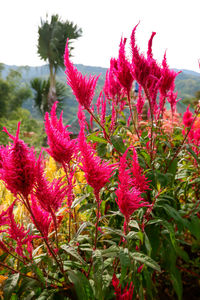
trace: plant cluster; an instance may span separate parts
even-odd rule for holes
[[[79,299],[83,300],[102,299],[165,299],[181,299],[189,288],[198,288],[200,260],[198,253],[200,246],[200,182],[199,178],[200,128],[199,105],[193,115],[187,108],[182,120],[176,111],[177,96],[174,81],[178,74],[168,67],[165,54],[161,65],[154,59],[152,51],[153,32],[148,44],[147,56],[140,52],[135,39],[137,25],[131,34],[131,59],[127,58],[125,48],[127,40],[121,39],[118,58],[111,59],[104,87],[94,105],[93,99],[98,76],[85,77],[71,63],[67,41],[64,58],[67,81],[79,103],[78,118],[80,129],[78,138],[72,138],[69,125],[63,125],[62,112],[58,119],[56,112],[57,102],[52,106],[51,112],[45,114],[45,126],[48,148],[44,149],[39,155],[19,138],[20,126],[19,121],[16,135],[12,135],[6,127],[3,129],[12,142],[6,146],[0,146],[0,179],[12,194],[11,204],[0,213],[1,238],[0,273],[4,299]],[[17,210],[19,206],[24,207],[22,217],[17,219]],[[139,91],[132,91],[135,80],[139,85]],[[166,112],[165,103],[170,102],[171,110]],[[48,170],[53,168],[54,172],[50,177]],[[90,121],[86,119],[85,112],[89,113]],[[108,106],[112,114],[107,114]]]

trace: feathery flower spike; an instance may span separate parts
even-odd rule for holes
[[[119,51],[119,54],[117,62],[117,67],[115,70],[115,74],[118,81],[125,91],[125,92],[129,94],[131,89],[132,85],[134,79],[131,70],[131,65],[128,61],[125,56],[125,50],[126,38],[122,39],[121,39]]]
[[[48,142],[49,148],[45,150],[54,158],[54,159],[62,164],[69,163],[72,158],[72,157],[75,152],[76,144],[76,140],[74,140],[70,139],[70,134],[72,133],[67,130],[70,126],[68,125],[64,126],[63,124],[62,117],[62,113],[61,113],[59,121],[57,118],[56,113],[57,102],[55,102],[52,108],[50,116],[49,117],[49,113],[45,113],[45,127],[48,139]]]
[[[125,221],[124,228],[126,232],[126,229],[130,219],[130,216],[138,209],[142,207],[147,207],[152,206],[147,202],[145,202],[143,198],[141,196],[141,192],[138,188],[138,187],[133,184],[137,183],[135,181],[131,176],[131,171],[132,170],[128,169],[126,157],[127,153],[129,149],[126,150],[126,151],[120,159],[119,175],[118,176],[119,182],[118,187],[115,193],[117,197],[116,201],[122,214],[124,215],[125,219]]]
[[[50,214],[41,207],[37,201],[36,197],[33,195],[31,195],[31,209],[34,217],[32,217],[32,220],[38,230],[42,233],[44,238],[48,239],[48,235],[51,222],[52,222],[52,218]]]
[[[82,75],[74,66],[72,62],[70,61],[69,56],[68,41],[67,41],[65,49],[64,60],[64,62],[66,69],[65,73],[67,77],[67,83],[72,89],[74,95],[75,95],[76,99],[80,105],[82,105],[85,109],[89,109],[91,105],[94,96],[96,84],[98,79],[100,75],[96,77],[97,76],[92,76],[90,75],[88,79],[87,77]]]
[[[81,153],[81,157],[80,160],[82,164],[82,169],[85,173],[86,181],[87,179],[88,184],[94,188],[95,195],[98,195],[100,191],[105,185],[109,180],[114,170],[114,165],[110,165],[106,162],[101,160],[96,154],[94,150],[86,141],[85,135],[84,132],[84,127],[81,127],[81,129],[79,135],[79,149]]]
[[[39,202],[41,207],[46,211],[50,213],[55,213],[60,208],[65,197],[67,193],[67,188],[66,190],[65,182],[62,181],[63,178],[57,179],[55,179],[51,182],[48,181],[45,176],[44,167],[42,159],[42,154],[40,154],[40,155],[37,162],[36,175],[36,180],[35,185],[34,194]]]
[[[190,127],[192,124],[194,117],[193,119],[193,115],[192,113],[189,109],[189,105],[190,106],[189,104],[186,111],[183,115],[183,123],[186,127]]]
[[[134,287],[132,282],[130,283],[129,290],[128,287],[128,283],[126,286],[124,290],[122,292],[121,290],[121,286],[119,282],[119,280],[114,273],[112,280],[112,283],[115,291],[116,299],[117,300],[132,300]]]
[[[3,127],[3,131],[7,133],[9,137],[13,140],[12,144],[7,146],[0,149],[1,153],[1,158],[0,179],[4,181],[7,187],[15,196],[18,194],[22,195],[26,198],[31,192],[33,188],[35,180],[35,167],[36,157],[33,149],[28,147],[23,141],[19,139],[20,122],[19,121],[17,131],[15,137],[11,135],[5,127]]]

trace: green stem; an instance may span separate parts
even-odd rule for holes
[[[94,250],[95,250],[97,245],[98,231],[98,227],[100,215],[100,204],[101,204],[99,196],[99,192],[97,193],[95,193],[95,195],[97,203],[97,219],[96,226],[95,235],[94,246]]]

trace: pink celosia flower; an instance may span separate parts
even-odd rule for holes
[[[94,188],[95,195],[98,196],[99,192],[105,185],[109,180],[112,175],[114,169],[114,165],[110,165],[106,162],[101,160],[96,154],[94,150],[86,141],[85,135],[84,132],[84,128],[82,127],[79,134],[79,149],[81,153],[81,157],[80,160],[82,164],[82,168],[85,173],[85,176],[87,181],[90,186]]]
[[[162,62],[162,66],[159,65],[153,57],[152,50],[152,42],[156,32],[153,32],[149,41],[148,45],[147,58],[142,54],[140,54],[135,40],[135,32],[138,25],[136,25],[132,32],[131,38],[132,56],[132,69],[133,75],[137,81],[144,89],[147,97],[150,103],[151,112],[155,115],[159,112],[156,100],[159,90],[163,100],[166,97],[169,90],[174,90],[174,81],[176,77],[179,73],[169,69],[166,60],[166,52]]]
[[[170,90],[168,93],[167,101],[170,103],[172,114],[173,114],[173,116],[176,111],[176,106],[177,102],[181,100],[181,98],[179,99],[177,99],[178,92],[174,93],[176,92],[173,92],[173,90]]]
[[[139,118],[140,118],[142,114],[142,110],[145,102],[145,98],[142,94],[142,89],[140,85],[139,88],[139,92],[137,100],[137,104],[136,105],[137,111]]]
[[[186,127],[190,127],[192,125],[193,121],[194,117],[193,119],[193,115],[192,112],[189,111],[189,106],[190,106],[189,104],[186,111],[183,115],[183,123]]]
[[[134,147],[132,147],[133,153],[132,162],[132,166],[130,170],[131,171],[131,175],[133,180],[133,185],[142,193],[147,192],[145,191],[150,190],[149,186],[149,182],[146,178],[144,174],[142,174],[142,170],[139,164],[138,160],[137,153]]]
[[[10,134],[5,127],[3,129],[13,141],[13,144],[7,146],[0,149],[1,155],[0,153],[1,158],[0,179],[5,182],[6,186],[15,196],[18,194],[22,195],[26,198],[31,192],[33,188],[35,180],[35,163],[36,159],[35,155],[34,150],[29,148],[23,141],[19,139],[20,122],[19,121],[17,131],[15,137]]]
[[[127,168],[126,156],[128,151],[128,148],[126,151],[120,159],[119,176],[118,174],[119,182],[118,187],[115,193],[117,197],[116,201],[122,214],[125,216],[125,222],[124,226],[125,232],[129,222],[130,216],[138,209],[142,207],[149,207],[150,205],[149,203],[144,201],[144,200],[141,196],[141,191],[134,185],[135,183],[139,185],[137,181],[137,177],[133,178],[131,176],[131,170]],[[141,174],[139,174],[140,176],[141,178]]]
[[[150,102],[151,110],[155,113],[157,108],[156,105],[156,99],[160,83],[161,77],[162,76],[161,69],[154,58],[153,59],[152,50],[152,42],[154,35],[155,37],[155,32],[153,32],[148,45],[147,58],[142,54],[140,54],[135,40],[135,32],[138,25],[136,25],[132,32],[131,38],[132,56],[132,69],[133,75],[138,83],[142,86],[147,94],[148,99]]]
[[[66,67],[66,69],[65,73],[67,77],[67,81],[68,85],[72,88],[73,93],[75,96],[79,104],[82,105],[85,109],[89,109],[93,99],[95,91],[96,84],[98,79],[100,75],[98,77],[94,76],[90,76],[88,79],[87,77],[82,75],[74,66],[72,62],[70,61],[69,56],[68,41],[67,41],[65,50],[64,59],[64,63]]]
[[[106,98],[105,100],[102,93],[101,100],[101,123],[103,127],[105,126],[105,122],[106,112]]]
[[[122,90],[122,86],[119,83],[116,77],[116,68],[118,68],[117,65],[117,59],[116,61],[113,57],[110,61],[110,69],[107,71],[106,76],[104,87],[104,92],[107,99],[110,99],[117,102],[118,103],[123,94]]]
[[[9,221],[8,214],[8,210],[4,211],[2,211],[0,215],[0,226],[2,226],[8,224],[8,219]],[[0,232],[2,232],[1,230]]]
[[[48,235],[50,226],[51,221],[52,223],[52,218],[50,214],[41,207],[38,202],[34,195],[31,195],[31,209],[33,216],[32,215],[32,220],[38,230],[42,233],[44,238],[48,239]]]
[[[116,118],[116,112],[115,103],[116,102],[112,101],[112,110],[111,119],[110,132],[112,132],[115,126]]]
[[[29,234],[29,230],[27,231],[26,232],[23,225],[21,225],[17,224],[14,218],[13,212],[13,208],[15,203],[14,201],[13,204],[9,207],[8,211],[9,223],[8,222],[9,228],[8,226],[7,233],[9,234],[9,238],[16,241],[17,245],[16,249],[15,247],[15,252],[22,257],[25,258],[23,247],[25,245],[26,247],[26,249],[29,253],[31,259],[32,257],[32,250],[33,248],[31,243],[33,239],[37,237],[38,236],[33,236]]]
[[[86,123],[86,119],[82,106],[80,105],[78,107],[78,111],[77,113],[78,121],[81,128],[83,126],[84,128]]]
[[[70,139],[70,134],[72,133],[68,131],[67,128],[71,126],[68,125],[64,126],[63,124],[62,117],[62,113],[61,113],[59,121],[57,118],[56,113],[57,102],[55,102],[52,108],[51,113],[51,118],[50,118],[48,113],[46,113],[45,118],[45,126],[48,139],[48,143],[50,148],[45,150],[54,158],[54,159],[62,164],[69,163],[72,158],[72,157],[75,152],[76,144],[76,140]]]
[[[164,57],[162,63],[162,77],[159,89],[161,94],[164,97],[166,97],[169,90],[173,91],[175,87],[175,80],[176,76],[181,72],[175,72],[174,70],[170,70],[167,64],[166,56],[166,52],[165,51]]]
[[[46,211],[50,213],[55,213],[60,208],[65,197],[67,193],[66,187],[64,181],[61,180],[64,178],[56,179],[55,179],[51,182],[48,181],[45,176],[44,167],[42,160],[41,153],[37,162],[36,175],[36,180],[35,185],[34,194],[37,198],[42,208]]]
[[[132,85],[134,79],[131,70],[131,65],[128,61],[125,56],[125,51],[126,37],[125,39],[121,39],[119,51],[119,54],[117,62],[117,67],[115,70],[115,74],[117,79],[119,83],[123,88],[127,94],[129,94],[131,89]]]
[[[121,291],[121,285],[119,284],[119,280],[114,273],[112,280],[112,283],[115,291],[116,299],[117,300],[132,300],[134,287],[132,282],[131,281],[130,285],[128,290],[128,283],[127,285],[123,291]]]
[[[97,99],[96,104],[97,110],[97,114],[100,115],[100,107],[101,103],[102,91],[101,91],[98,98]]]
[[[144,266],[144,264],[143,264],[139,266],[137,270],[137,273],[141,273],[142,270]]]
[[[147,82],[148,77],[149,79],[150,71],[150,66],[147,59],[146,59],[144,55],[139,53],[139,50],[136,44],[135,36],[135,32],[138,25],[136,25],[133,30],[132,33],[131,38],[132,56],[132,63],[133,69],[132,69],[134,77],[139,84],[144,88],[146,88]],[[148,53],[152,52],[150,51],[152,50],[148,49]],[[152,45],[152,40],[151,43]]]
[[[67,204],[69,208],[71,208],[73,201],[75,197],[73,192],[73,188],[75,185],[75,180],[74,175],[75,171],[72,172],[71,171],[68,177],[68,183],[66,192],[67,200]]]

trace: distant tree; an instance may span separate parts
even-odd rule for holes
[[[40,56],[43,60],[47,61],[49,65],[50,77],[50,84],[48,94],[48,110],[50,110],[57,97],[56,90],[56,74],[59,68],[64,68],[63,59],[64,51],[67,37],[69,40],[70,51],[74,48],[71,46],[72,40],[79,38],[82,34],[82,29],[73,24],[73,22],[65,21],[65,22],[60,19],[58,15],[52,15],[49,23],[47,15],[46,20],[41,20],[41,25],[38,30],[39,37],[38,42],[38,52]]]
[[[21,107],[24,101],[31,97],[32,94],[30,89],[27,85],[27,84],[21,82],[21,75],[18,71],[10,69],[9,73],[5,79],[3,79],[0,75],[0,118],[6,116],[4,117],[9,117],[9,114],[13,111]]]
[[[30,84],[33,90],[34,95],[33,99],[35,103],[35,105],[38,109],[43,117],[44,117],[45,112],[49,111],[48,110],[48,97],[50,85],[50,79],[46,80],[41,78],[35,78],[30,81]],[[67,95],[67,92],[66,85],[61,82],[56,81],[56,98],[60,105],[61,106],[64,99]]]

